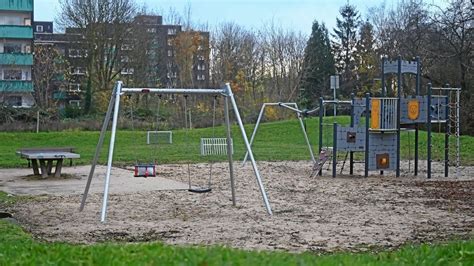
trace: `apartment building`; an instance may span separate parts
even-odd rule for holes
[[[33,57],[32,49],[33,41],[33,30],[32,26],[34,5],[32,0],[0,0],[0,103],[10,106],[19,107],[30,107],[34,104],[32,75]]]
[[[119,58],[116,71],[120,72],[118,77],[126,83],[136,86],[149,86],[176,87],[181,85],[179,78],[179,67],[176,58],[178,52],[174,46],[174,39],[183,31],[181,25],[169,25],[163,24],[162,16],[147,16],[143,15],[135,17],[135,22],[132,27],[138,27],[131,30],[130,38],[120,47]],[[64,87],[64,82],[58,82],[53,97],[61,105],[73,104],[81,105],[80,101],[84,94],[87,74],[86,69],[88,53],[82,43],[84,39],[82,29],[74,28],[66,28],[65,33],[53,33],[53,22],[39,22],[34,22],[35,45],[53,45],[64,57],[70,66],[68,78],[68,85]],[[192,75],[192,86],[197,87],[209,87],[209,32],[202,32],[196,31],[192,33],[199,36],[201,41],[193,58]],[[137,31],[147,35],[148,44],[144,46],[142,42],[135,40]]]

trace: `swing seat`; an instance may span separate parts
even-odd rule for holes
[[[156,168],[154,164],[138,164],[134,166],[134,177],[155,177],[156,175]]]
[[[207,193],[212,191],[212,189],[210,188],[192,188],[187,190],[190,192],[195,193]]]

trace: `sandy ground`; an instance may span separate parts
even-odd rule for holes
[[[19,222],[37,238],[48,241],[64,241],[76,243],[87,243],[107,241],[147,241],[156,240],[172,244],[215,244],[247,249],[305,251],[363,250],[375,248],[395,247],[408,242],[428,242],[456,238],[474,237],[474,167],[462,167],[460,177],[443,178],[438,173],[432,180],[425,180],[422,168],[420,177],[413,177],[405,171],[402,177],[396,178],[391,174],[384,176],[332,178],[328,176],[309,178],[311,166],[310,162],[258,162],[262,176],[274,212],[274,216],[267,215],[250,164],[242,167],[237,161],[235,165],[236,179],[237,207],[232,206],[230,184],[225,163],[214,163],[213,188],[212,193],[200,194],[189,193],[185,190],[188,178],[186,165],[164,165],[157,167],[161,178],[133,178],[128,170],[114,169],[110,191],[110,198],[107,224],[99,223],[100,206],[102,202],[103,166],[98,170],[87,206],[83,212],[77,212],[88,172],[88,167],[65,168],[64,173],[70,173],[74,177],[64,180],[28,180],[21,176],[30,174],[29,170],[0,170],[0,189],[11,193],[26,194],[46,194],[31,201],[21,202],[9,210]],[[193,185],[205,185],[209,169],[207,164],[193,164],[191,168]],[[434,164],[434,170],[441,174],[442,166]],[[404,161],[403,168],[408,170],[408,164]]]

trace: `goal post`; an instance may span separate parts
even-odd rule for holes
[[[153,144],[173,144],[172,131],[147,131],[147,143],[148,145]]]
[[[229,163],[229,172],[231,187],[233,205],[236,206],[233,169],[232,144],[231,131],[229,113],[229,100],[239,127],[248,155],[250,159],[258,186],[261,193],[264,205],[268,214],[272,216],[272,211],[252,150],[243,125],[235,98],[228,82],[222,89],[165,88],[129,88],[123,87],[123,81],[117,81],[114,88],[101,132],[86,186],[82,199],[80,209],[82,211],[85,205],[91,182],[104,140],[110,119],[112,116],[112,123],[107,164],[102,205],[101,216],[100,221],[105,223],[106,219],[109,190],[112,168],[113,157],[120,105],[120,97],[126,94],[139,94],[152,93],[156,94],[207,95],[219,95],[224,97],[224,112],[227,135],[227,151]]]

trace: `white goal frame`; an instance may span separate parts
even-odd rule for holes
[[[171,144],[173,143],[172,139],[173,141],[172,134],[173,136],[172,131],[147,131],[147,143],[148,145],[152,144],[150,141],[150,135],[153,134],[165,133],[169,135],[168,141],[167,144]],[[160,143],[152,143],[154,144],[158,144]]]
[[[236,206],[233,166],[231,127],[229,115],[229,99],[245,145],[250,158],[258,186],[266,209],[268,214],[272,216],[272,211],[252,150],[245,131],[234,95],[228,82],[222,89],[195,89],[149,88],[129,88],[123,87],[123,81],[117,81],[115,85],[101,131],[85,189],[81,202],[80,211],[84,208],[92,179],[104,141],[108,126],[112,117],[112,124],[105,180],[101,216],[100,221],[105,223],[106,219],[109,189],[117,128],[121,96],[132,94],[143,94],[152,93],[160,95],[164,94],[203,95],[224,96],[224,113],[227,136],[227,152],[229,164],[229,172],[233,205]]]

